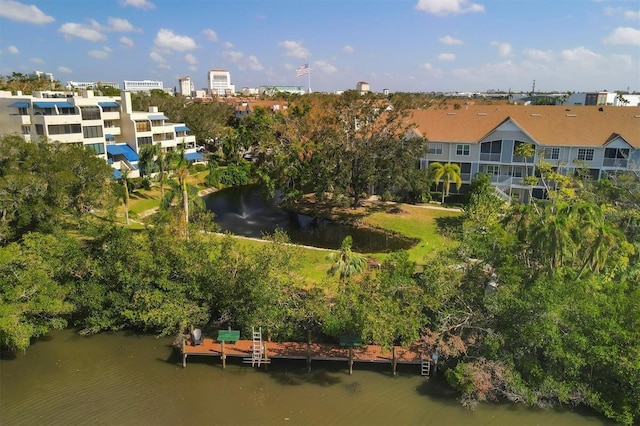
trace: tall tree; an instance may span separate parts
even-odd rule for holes
[[[363,272],[366,266],[366,260],[363,255],[352,251],[352,236],[346,236],[342,242],[341,247],[339,251],[330,253],[327,257],[327,259],[334,262],[328,272],[329,275],[333,275],[337,272],[339,275],[341,281]]]

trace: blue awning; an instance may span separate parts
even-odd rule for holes
[[[107,145],[107,153],[112,156],[122,155],[129,161],[138,161],[139,159],[138,155],[132,148],[125,144],[113,144],[111,145]]]
[[[115,102],[98,102],[98,105],[101,107],[119,107],[119,104]]]
[[[105,139],[108,140],[115,140],[115,139],[114,135],[110,134],[105,134]]]
[[[168,118],[166,116],[162,115],[150,115],[148,118],[151,120],[168,120]]]
[[[191,161],[202,160],[203,158],[203,157],[200,153],[194,152],[192,153],[186,153],[185,152],[184,157],[187,161]]]
[[[176,132],[186,132],[191,131],[189,130],[191,129],[186,126],[176,126],[175,129]]]
[[[29,106],[29,102],[25,101],[18,101],[8,105],[8,107],[15,108],[28,108]]]
[[[54,107],[63,108],[74,108],[74,105],[68,102],[64,101],[59,101],[55,102],[34,102],[33,104],[36,108],[47,109],[53,109]]]

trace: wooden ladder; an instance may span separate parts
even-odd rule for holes
[[[430,374],[430,369],[431,363],[429,359],[425,360],[425,359],[421,357],[421,375],[424,376],[429,376]]]

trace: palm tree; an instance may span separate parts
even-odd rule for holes
[[[452,163],[443,164],[438,162],[434,162],[429,165],[430,174],[436,187],[442,178],[443,185],[442,196],[442,204],[444,204],[445,195],[449,195],[451,183],[455,183],[457,189],[461,188],[462,182],[460,174],[461,170],[459,165]]]
[[[337,272],[339,273],[340,281],[343,281],[349,277],[363,272],[366,265],[366,260],[363,255],[352,251],[352,236],[346,236],[342,242],[340,250],[329,254],[326,259],[334,262],[328,272],[329,275],[333,275]]]
[[[140,148],[139,160],[139,164],[140,172],[142,177],[149,175],[154,171],[156,165],[155,162],[155,158],[157,155],[159,150],[156,148],[160,145],[145,145]]]
[[[122,167],[120,171],[123,184],[124,192],[123,200],[125,207],[125,214],[126,224],[128,225],[130,224],[129,215],[129,201],[130,201],[128,185],[128,177],[130,170],[127,166]]]

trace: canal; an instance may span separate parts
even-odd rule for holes
[[[353,375],[349,376],[345,364],[314,362],[312,372],[307,374],[305,362],[274,361],[267,371],[232,362],[223,372],[218,358],[193,357],[183,370],[180,355],[170,349],[172,338],[160,338],[123,332],[82,337],[69,330],[53,332],[13,358],[0,360],[0,422],[3,426],[22,425],[330,425],[558,425],[568,426],[609,424],[594,415],[565,410],[543,410],[510,404],[480,405],[474,412],[462,408],[448,389],[420,376],[416,366],[402,366],[397,376],[391,376],[389,365],[371,366],[357,364]]]

